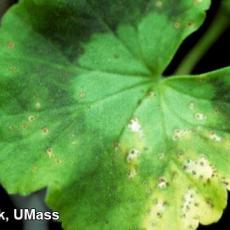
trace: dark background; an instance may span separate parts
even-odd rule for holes
[[[218,40],[206,54],[195,68],[193,73],[202,73],[217,69],[223,67],[230,66],[230,27]],[[208,12],[208,16],[206,21],[202,27],[195,33],[188,38],[183,44],[180,48],[171,64],[169,66],[164,73],[165,76],[169,76],[174,72],[178,64],[183,59],[185,55],[196,43],[199,39],[205,32],[208,27],[212,21],[218,9],[220,4],[220,0],[213,0],[211,8]],[[223,216],[219,222],[208,226],[199,226],[198,230],[230,230],[230,201],[228,201],[228,205],[224,212]],[[16,207],[11,196],[7,195],[4,189],[0,187],[0,209],[6,211],[12,217],[12,210]],[[23,223],[19,221],[14,221],[12,220],[6,224],[0,222],[0,229],[8,229],[23,230]],[[15,0],[0,0],[0,15],[12,4],[18,1]],[[60,223],[50,222],[48,225],[48,229],[53,230],[61,230]],[[228,195],[230,196],[230,192]]]

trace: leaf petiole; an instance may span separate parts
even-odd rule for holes
[[[218,11],[218,12],[213,21],[204,35],[199,41],[184,58],[181,63],[176,70],[174,74],[179,75],[181,75],[190,74],[196,65],[210,48],[216,41],[226,30],[230,24],[229,18],[225,11],[223,4]]]

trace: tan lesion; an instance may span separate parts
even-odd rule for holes
[[[46,135],[49,133],[49,128],[47,127],[43,127],[42,130],[43,134]]]
[[[52,160],[52,161],[54,164],[59,165],[63,163],[63,160],[60,159],[57,155],[56,153],[55,155],[54,149],[52,147],[48,147],[50,148],[47,148],[46,153],[49,159]]]
[[[136,117],[132,117],[129,121],[118,142],[117,141],[113,143],[113,149],[122,157],[127,168],[127,178],[130,180],[136,179],[134,178],[138,176],[138,167],[140,159],[144,151],[146,143],[144,131],[140,121],[141,120]]]
[[[29,115],[28,117],[28,121],[31,122],[33,122],[36,118],[37,117],[33,115]]]
[[[11,49],[15,48],[15,42],[11,41],[10,40],[7,44],[7,46],[10,50]]]
[[[17,73],[17,67],[13,65],[9,67],[8,70],[9,72],[13,74]]]
[[[156,0],[155,2],[155,6],[158,8],[162,8],[163,6],[163,1],[159,0]]]
[[[47,148],[46,152],[49,158],[52,158],[54,155],[53,148],[49,147],[50,148]]]

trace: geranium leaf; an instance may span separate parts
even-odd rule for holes
[[[230,91],[229,68],[197,76],[176,76],[166,79],[161,76],[182,41],[202,23],[210,1],[179,0],[173,1],[118,0],[114,1],[91,0],[85,1],[62,0],[58,1],[22,0],[19,4],[12,8],[3,19],[0,31],[0,115],[0,163],[0,181],[10,193],[26,194],[44,187],[48,187],[47,201],[50,207],[60,211],[64,229],[169,229],[196,229],[199,223],[208,224],[218,220],[226,204],[227,190],[230,177],[229,139]]]
[[[227,10],[226,12],[229,14],[230,14],[230,1],[226,0],[224,0],[223,3],[223,8]]]

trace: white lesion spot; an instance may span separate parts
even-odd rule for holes
[[[166,209],[167,203],[165,201],[161,200],[157,200],[153,207],[151,208],[150,213],[152,217],[152,219],[155,219],[157,216],[157,218],[161,218],[163,215]]]
[[[34,115],[30,115],[29,117],[28,115],[28,120],[29,122],[33,122],[36,118]]]
[[[164,188],[168,187],[169,183],[168,182],[164,177],[160,177],[158,181],[157,187],[161,189],[166,189]]]
[[[140,153],[140,151],[136,149],[133,149],[129,151],[126,159],[128,163],[129,163],[135,160],[139,157]]]
[[[130,169],[130,170],[128,174],[128,178],[131,180],[134,179],[134,178],[137,174],[137,172],[135,168],[134,168]]]
[[[184,169],[187,173],[191,174],[195,177],[201,179],[208,180],[215,176],[215,171],[213,167],[211,166],[209,162],[205,157],[202,157],[195,161],[191,160],[187,160],[184,164]]]
[[[214,141],[217,142],[221,142],[222,141],[222,137],[221,137],[218,135],[213,131],[209,133],[209,138]]]
[[[142,128],[138,119],[137,118],[133,118],[133,120],[132,118],[128,126],[128,127],[131,131],[135,133],[142,132]]]
[[[191,134],[191,130],[187,129],[175,129],[173,135],[172,139],[175,141],[176,141],[183,138],[187,137]]]
[[[77,145],[78,143],[78,141],[76,140],[74,140],[72,141],[71,142],[72,145]]]
[[[146,209],[147,214],[145,219],[144,221],[143,228],[146,229],[157,229],[161,226],[160,222],[163,220],[161,220],[167,210],[168,206],[169,208],[169,204],[164,198],[160,197],[162,198],[158,197],[156,200],[156,193],[153,198],[154,198],[151,202]]]
[[[51,158],[53,155],[53,150],[50,146],[50,148],[47,148],[46,152],[49,158]]]
[[[195,104],[192,100],[191,102],[189,102],[188,106],[190,110],[194,110],[195,108]]]
[[[201,113],[197,112],[199,113],[196,113],[194,114],[194,118],[199,121],[203,121],[207,119],[207,116],[205,114]]]
[[[181,213],[182,221],[183,219],[185,229],[189,229],[193,230],[197,229],[199,222],[199,216],[198,212],[199,209],[199,205],[197,197],[197,193],[196,193],[195,189],[189,188],[188,189],[185,193],[182,199]]]
[[[151,90],[151,91],[148,92],[148,96],[151,97],[157,96],[156,95],[156,93],[155,92]]]
[[[181,209],[182,213],[182,216],[186,216],[186,215],[191,208],[192,204],[196,203],[195,202],[195,199],[196,193],[194,189],[189,189],[184,195],[183,199],[182,210]]]
[[[155,4],[156,7],[158,8],[162,8],[163,4],[163,2],[159,0],[157,0]]]
[[[86,94],[86,93],[82,88],[79,93],[79,97],[81,98],[85,98]]]
[[[174,23],[174,26],[177,30],[178,29],[181,27],[181,23],[177,21],[177,22]]]
[[[40,102],[36,102],[35,104],[35,108],[38,110],[41,109],[41,103]]]
[[[42,130],[43,134],[47,135],[49,132],[49,131],[48,127],[43,127]]]

